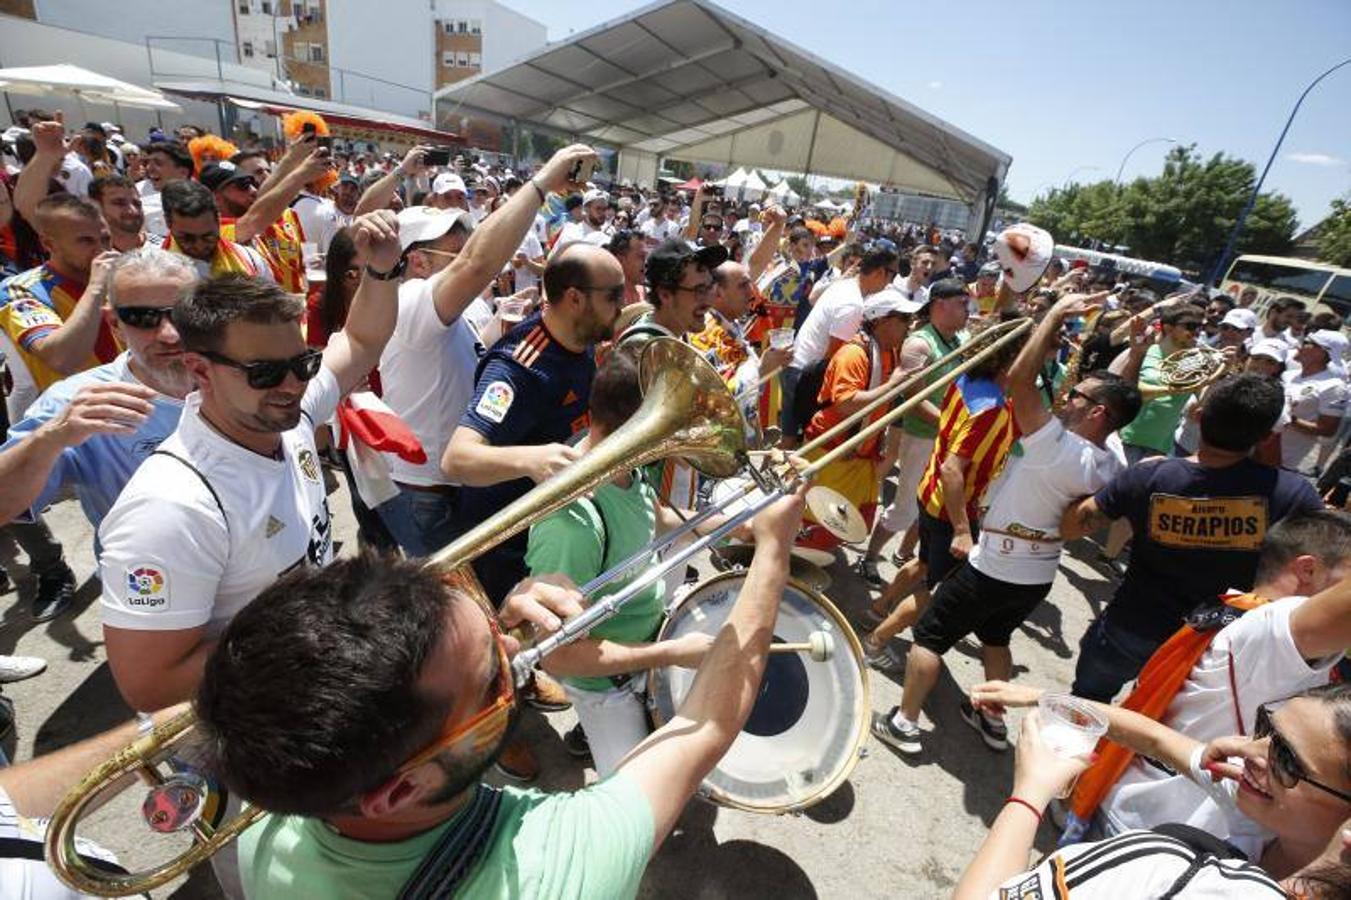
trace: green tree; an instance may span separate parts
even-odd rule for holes
[[[816,195],[810,187],[805,176],[795,175],[786,176],[786,180],[790,188],[801,197],[804,204],[810,203]]]
[[[1328,216],[1319,227],[1318,240],[1319,257],[1324,261],[1340,267],[1351,267],[1351,204],[1350,197],[1334,199]]]

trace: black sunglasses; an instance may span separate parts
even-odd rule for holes
[[[1081,399],[1090,404],[1099,406],[1100,402],[1077,387],[1072,387],[1068,393],[1068,399],[1074,399],[1076,398]]]
[[[248,385],[252,388],[262,390],[274,388],[282,383],[288,371],[301,381],[306,382],[312,379],[317,374],[322,362],[322,350],[312,349],[291,358],[282,360],[263,360],[246,363],[242,363],[222,354],[211,351],[200,351],[201,355],[213,361],[245,372]]]
[[[148,330],[157,328],[163,319],[170,316],[174,308],[173,306],[163,307],[136,307],[115,307],[114,312],[120,322],[132,328]]]
[[[1351,794],[1318,782],[1309,776],[1304,765],[1286,739],[1275,729],[1269,703],[1258,706],[1253,734],[1254,739],[1270,738],[1268,759],[1271,772],[1286,789],[1293,789],[1301,780],[1350,804]]]

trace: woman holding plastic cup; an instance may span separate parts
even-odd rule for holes
[[[1098,841],[1063,846],[1032,871],[1022,871],[1046,805],[1084,769],[1088,758],[1061,756],[1045,741],[1045,720],[1041,710],[1026,716],[1018,743],[1013,792],[953,895],[960,900],[998,896],[1058,896],[1055,885],[1074,887],[1074,897],[1231,897],[1236,898],[1345,897],[1349,871],[1345,831],[1351,811],[1351,685],[1319,687],[1282,703],[1265,706],[1252,736],[1223,737],[1205,745],[1132,711],[1101,704],[1090,705],[1108,719],[1107,737],[1177,771],[1187,773],[1229,817],[1249,819],[1271,833],[1258,859],[1248,863],[1223,838],[1183,824],[1161,824],[1150,831],[1132,830]],[[1042,690],[1000,682],[987,682],[972,690],[972,702],[978,709],[1038,705]]]

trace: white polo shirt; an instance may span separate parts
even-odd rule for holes
[[[414,279],[401,283],[398,294],[398,315],[395,329],[382,354],[379,366],[383,390],[382,399],[414,432],[427,455],[427,461],[419,466],[388,453],[393,481],[422,486],[451,484],[440,468],[440,459],[473,394],[475,372],[481,350],[479,339],[466,314],[445,325],[435,311],[430,279]]]
[[[857,279],[852,277],[832,283],[817,300],[795,338],[791,368],[802,369],[824,358],[832,337],[846,343],[857,335],[862,321],[864,300]]]
[[[313,429],[333,416],[341,394],[337,380],[327,368],[321,368],[304,395],[300,425],[282,434],[282,459],[269,458],[241,446],[219,433],[200,416],[200,393],[188,395],[177,430],[139,467],[100,526],[103,624],[134,630],[178,630],[206,626],[208,637],[217,638],[231,619],[279,576],[301,565],[326,565],[332,558],[331,523]]]
[[[1291,419],[1315,421],[1322,415],[1340,418],[1345,414],[1347,402],[1346,379],[1329,369],[1307,376],[1297,369],[1284,375],[1283,380],[1286,397],[1286,411]],[[1314,449],[1318,439],[1314,436],[1292,428],[1288,428],[1281,433],[1281,466],[1286,469],[1300,470],[1305,457]]]

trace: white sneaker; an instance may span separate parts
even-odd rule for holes
[[[20,681],[38,675],[46,669],[47,663],[45,659],[36,657],[0,655],[0,683],[10,683]]]

